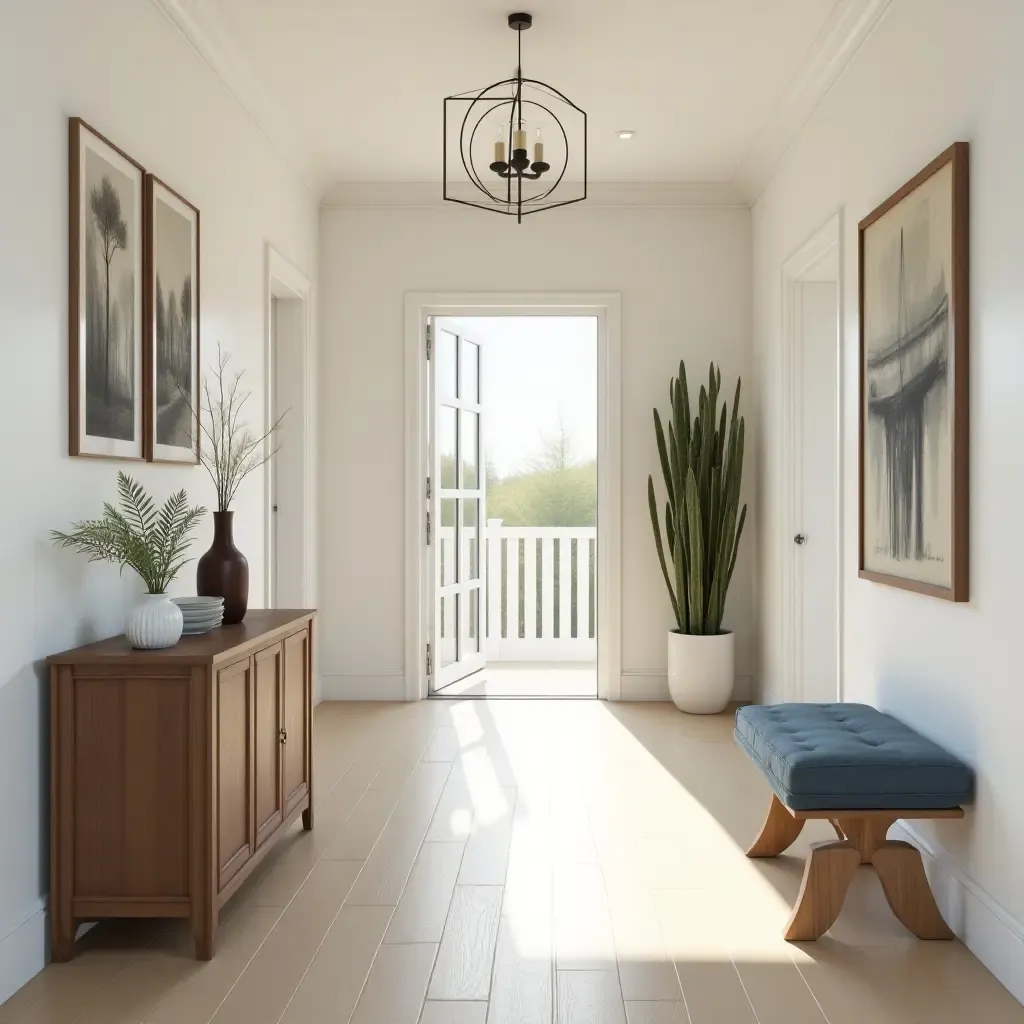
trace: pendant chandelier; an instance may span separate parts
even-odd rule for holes
[[[583,201],[587,194],[587,120],[585,112],[554,87],[538,80],[522,77],[522,33],[532,25],[532,14],[516,13],[508,16],[508,26],[516,32],[518,57],[515,75],[483,88],[444,98],[444,170],[443,199],[516,217],[520,224],[524,215]]]

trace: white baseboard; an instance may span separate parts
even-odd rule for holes
[[[949,926],[972,952],[1020,1003],[1024,1003],[1024,924],[1005,909],[982,887],[959,868],[945,850],[926,839],[910,824],[900,821],[890,833],[891,838],[904,838],[921,850],[927,874],[939,908]]]
[[[405,674],[371,675],[332,674],[322,674],[320,692],[323,701],[406,701]]]
[[[621,679],[620,701],[670,701],[667,681],[667,677],[663,674],[623,673]],[[752,676],[740,675],[735,678],[732,700],[737,701],[748,701],[754,691]]]
[[[21,914],[0,924],[0,1005],[4,1002],[46,966],[47,959],[47,919],[45,898],[39,898]]]

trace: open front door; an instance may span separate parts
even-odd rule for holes
[[[485,667],[484,621],[485,609],[482,546],[483,526],[486,522],[481,393],[481,345],[464,336],[455,321],[433,317],[430,369],[432,426],[431,462],[432,472],[428,486],[430,525],[428,538],[431,552],[433,591],[433,616],[430,664],[430,691],[435,691]]]

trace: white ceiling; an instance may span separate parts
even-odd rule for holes
[[[525,0],[524,8],[534,14],[534,27],[523,35],[523,73],[553,84],[588,112],[590,179],[596,182],[736,184],[748,192],[792,121],[803,118],[889,0],[554,0]],[[509,76],[515,67],[515,35],[507,26],[508,0],[154,0],[170,13],[290,160],[322,193],[330,184],[348,182],[428,182],[440,180],[442,98]],[[623,127],[636,130],[635,139],[621,142],[614,133]]]

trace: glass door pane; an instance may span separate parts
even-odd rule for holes
[[[477,489],[480,485],[479,458],[479,414],[464,409],[460,412],[461,426],[461,489]]]
[[[479,653],[482,648],[481,639],[481,589],[477,586],[465,592],[462,608],[464,616],[460,641],[461,657],[465,658],[470,655]]]
[[[462,510],[461,537],[461,551],[460,582],[466,582],[480,579],[480,538],[478,521],[480,501],[472,499],[461,499]]]
[[[459,628],[459,597],[456,593],[441,597],[440,601],[439,646],[439,668],[443,669],[456,663],[459,659],[459,646],[458,642]]]

